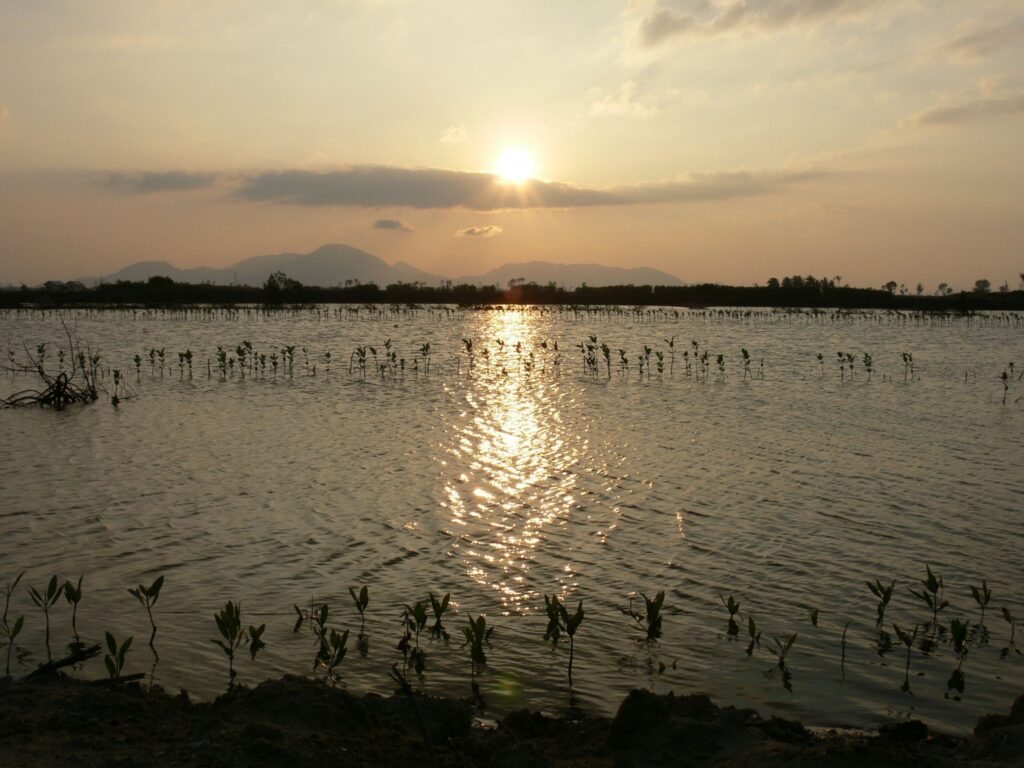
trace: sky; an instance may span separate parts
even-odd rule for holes
[[[104,275],[139,260],[167,260],[179,267],[224,266],[253,255],[310,251],[325,243],[344,243],[441,275],[478,274],[508,262],[542,260],[660,268],[688,282],[760,283],[789,274],[840,276],[848,284],[970,287],[979,277],[1016,288],[1024,271],[1024,0],[289,0],[51,0],[0,3],[0,282],[16,283]]]

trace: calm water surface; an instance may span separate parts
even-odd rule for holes
[[[241,681],[309,671],[314,651],[309,633],[292,634],[293,603],[328,600],[338,627],[357,626],[347,587],[369,584],[369,657],[350,652],[341,669],[350,690],[389,692],[402,603],[450,590],[452,645],[429,645],[425,691],[468,695],[468,656],[455,640],[468,613],[483,612],[497,629],[482,686],[491,708],[567,708],[566,653],[543,644],[543,593],[584,601],[587,616],[577,638],[576,687],[584,711],[610,714],[631,687],[709,693],[717,700],[823,725],[869,726],[890,717],[916,716],[949,731],[965,731],[981,713],[1004,710],[1024,689],[1024,657],[999,658],[1009,634],[998,605],[1024,617],[1024,399],[1024,384],[1013,382],[1005,407],[999,375],[1010,361],[1024,362],[1021,319],[983,317],[967,322],[868,313],[841,318],[773,313],[596,313],[426,310],[396,314],[328,308],[318,312],[259,314],[77,313],[79,338],[100,349],[105,365],[125,371],[137,397],[115,409],[105,402],[57,413],[33,409],[0,412],[0,579],[25,569],[30,584],[85,574],[79,629],[88,637],[135,635],[127,671],[150,671],[147,619],[125,588],[167,575],[158,607],[158,684],[213,697],[227,676],[211,613],[229,597],[241,601],[247,622],[266,622],[268,647],[255,663],[239,662]],[[986,620],[992,636],[970,648],[963,701],[943,696],[955,659],[950,647],[912,657],[912,694],[902,693],[904,653],[876,653],[875,611],[865,579],[897,579],[888,619],[908,627],[929,617],[911,593],[927,562],[945,578],[949,618],[979,619],[968,585],[986,579],[994,595]],[[295,373],[219,376],[215,348],[233,350],[244,339],[266,354],[295,344]],[[51,361],[62,339],[56,314],[0,314],[0,342],[15,351],[49,339]],[[635,593],[667,592],[663,640],[649,649],[625,611]],[[748,659],[744,642],[730,641],[720,597],[732,594],[764,630],[764,647]],[[347,372],[356,345],[374,345],[382,359],[387,338],[406,361],[405,377]],[[577,344],[592,334],[612,348],[611,374],[585,375]],[[769,636],[795,633],[791,692],[774,672]],[[28,616],[23,643],[40,657],[43,619],[21,591],[13,609]],[[712,354],[707,380],[687,373],[681,352],[695,340]],[[646,345],[666,353],[664,374],[638,377],[636,359]],[[69,612],[63,603],[54,611],[56,645],[67,641]],[[840,379],[837,350],[857,355],[855,378]],[[194,376],[179,373],[177,353],[191,348]],[[163,376],[147,357],[153,347],[168,350]],[[431,371],[413,360],[424,343],[431,344]],[[25,387],[29,379],[0,378],[6,393]],[[914,354],[915,379],[904,377],[903,351]],[[840,664],[842,632],[849,621],[844,681]],[[475,365],[470,373],[462,338],[474,341]],[[750,350],[752,378],[744,378],[739,354]],[[860,357],[868,351],[876,369],[869,383]],[[630,356],[627,375],[619,373],[618,349]],[[672,376],[666,339],[677,337]],[[317,370],[307,376],[302,346]],[[133,355],[145,359],[136,379]],[[724,353],[724,377],[714,361]]]

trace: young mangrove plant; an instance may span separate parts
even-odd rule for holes
[[[68,603],[72,608],[72,614],[71,619],[73,635],[73,640],[68,646],[68,650],[70,654],[74,654],[83,650],[85,646],[81,641],[77,628],[77,609],[82,596],[82,582],[83,578],[81,575],[76,584],[73,585],[70,580],[66,581],[63,590],[65,598]]]
[[[363,585],[357,593],[354,587],[349,587],[349,592],[360,618],[360,628],[357,640],[357,647],[361,655],[365,657],[367,655],[369,648],[368,638],[365,632],[365,613],[367,609],[369,600],[368,593],[368,587]]]
[[[555,648],[559,641],[562,629],[561,624],[561,618],[562,604],[556,594],[550,596],[544,595],[545,605],[545,610],[548,621],[544,636],[544,641],[550,641]]]
[[[164,576],[162,575],[155,579],[153,583],[148,587],[140,583],[136,588],[128,590],[146,610],[151,626],[151,633],[149,641],[149,645],[155,657],[160,658],[155,648],[155,637],[158,630],[153,617],[152,610],[157,601],[164,582]]]
[[[987,606],[990,603],[992,594],[990,589],[987,586],[987,582],[983,578],[981,588],[970,584],[970,590],[975,601],[980,608],[981,612],[980,620],[978,626],[979,633],[986,634],[985,625],[985,614]]]
[[[736,638],[739,633],[739,628],[735,618],[739,615],[740,605],[730,593],[728,600],[719,595],[719,599],[722,603],[729,613],[728,625],[727,630],[727,635],[731,638]]]
[[[0,629],[3,633],[4,640],[7,646],[5,675],[10,678],[10,661],[16,638],[20,633],[24,624],[24,617],[18,617],[11,626],[8,617],[11,596],[24,575],[24,570],[13,581],[6,583],[3,613],[0,617]]]
[[[45,642],[47,653],[47,661],[52,662],[50,638],[50,629],[49,610],[59,599],[63,592],[63,587],[59,585],[57,576],[53,575],[43,593],[30,586],[28,590],[32,601],[44,612],[45,628]]]
[[[401,619],[403,627],[403,635],[398,645],[398,649],[403,655],[403,665],[402,674],[403,680],[410,667],[422,678],[425,667],[426,654],[420,647],[420,633],[425,629],[427,620],[427,610],[424,602],[418,601],[413,605],[405,605]]]
[[[944,598],[944,584],[941,575],[936,577],[927,563],[926,565],[927,576],[920,581],[924,589],[918,590],[911,590],[911,593],[923,601],[932,612],[931,626],[933,631],[938,628],[938,614],[950,604]]]
[[[129,636],[119,645],[114,636],[109,631],[105,633],[106,646],[108,652],[104,658],[104,664],[111,680],[117,680],[121,678],[124,667],[126,655],[133,641],[133,637]]]
[[[447,643],[450,637],[443,625],[442,620],[444,613],[448,610],[450,599],[450,593],[446,593],[440,601],[434,597],[433,593],[429,593],[429,598],[434,616],[434,622],[429,631],[433,640],[438,640],[442,639]]]
[[[266,646],[261,637],[265,630],[265,624],[256,627],[250,626],[248,630],[244,629],[241,620],[241,604],[228,601],[220,611],[214,614],[214,618],[220,637],[210,641],[222,649],[228,659],[228,687],[233,687],[237,673],[234,668],[235,653],[243,645],[248,643],[251,659],[255,660],[256,653]]]
[[[906,693],[911,693],[909,675],[912,649],[918,635],[920,624],[915,624],[911,632],[905,631],[895,624],[893,624],[893,628],[900,640],[906,648],[905,678],[900,690]]]
[[[1001,652],[1001,658],[1006,658],[1013,649],[1020,655],[1021,651],[1015,647],[1015,618],[1011,612],[1006,606],[1001,606],[1001,613],[1004,619],[1009,626],[1010,630],[1010,634],[1008,644]],[[4,623],[6,624],[6,619]]]
[[[575,635],[584,618],[584,612],[581,599],[576,610],[571,617],[564,604],[560,606],[559,612],[562,621],[562,625],[561,629],[569,636],[570,644],[570,652],[568,666],[568,679],[571,693],[573,686],[574,646],[574,641]]]
[[[747,656],[751,657],[755,649],[756,648],[760,649],[760,644],[762,632],[758,628],[756,623],[753,617],[748,615],[747,630],[748,628],[749,642],[746,651]]]
[[[325,646],[321,652],[321,661],[325,668],[325,680],[331,682],[337,682],[341,677],[334,671],[341,663],[347,652],[347,644],[349,636],[348,628],[341,633],[331,628],[329,637]]]
[[[488,628],[486,624],[486,618],[481,614],[474,620],[470,614],[468,618],[468,626],[463,627],[465,639],[463,647],[468,646],[471,664],[471,688],[475,703],[482,709],[486,707],[476,680],[476,673],[486,665],[486,657],[483,646],[491,647],[490,640],[494,631],[494,627]]]
[[[665,595],[664,591],[660,591],[653,599],[641,593],[645,606],[645,615],[633,611],[631,598],[629,613],[645,633],[645,641],[649,643],[657,641],[662,635],[662,616],[661,611],[664,603]]]
[[[878,598],[876,626],[879,630],[883,626],[885,611],[887,606],[891,600],[895,585],[895,580],[891,581],[889,585],[885,586],[880,580],[876,579],[874,583],[867,581],[866,583],[870,591]]]
[[[953,690],[957,691],[957,695],[952,696],[955,700],[959,700],[959,696],[963,694],[965,686],[965,679],[963,668],[969,649],[970,621],[953,619],[950,624],[950,634],[955,654],[958,661],[957,667],[953,671],[947,685],[947,695]]]
[[[791,675],[787,663],[788,656],[798,636],[798,632],[782,638],[773,635],[773,640],[775,647],[772,651],[777,657],[777,667],[782,673],[782,679],[784,687],[790,691],[792,690],[791,679]]]

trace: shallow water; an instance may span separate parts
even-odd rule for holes
[[[1010,633],[998,605],[1024,617],[1024,399],[1024,384],[1013,381],[1005,407],[999,375],[1012,359],[1024,364],[1021,318],[981,316],[968,321],[875,313],[845,316],[760,312],[601,313],[425,310],[397,313],[327,308],[318,313],[77,313],[78,337],[100,349],[105,365],[125,371],[135,396],[115,409],[105,402],[57,413],[35,409],[0,411],[0,579],[27,569],[26,583],[86,574],[78,626],[86,637],[134,635],[127,672],[150,671],[147,619],[126,588],[167,575],[157,609],[158,684],[213,697],[227,677],[211,614],[226,598],[241,600],[246,623],[267,623],[265,653],[238,663],[242,682],[310,670],[315,646],[307,630],[293,635],[294,603],[327,600],[336,626],[358,628],[347,587],[369,583],[369,657],[351,651],[340,669],[350,690],[389,692],[402,603],[450,590],[456,613],[447,618],[452,644],[428,644],[427,692],[468,695],[469,657],[460,645],[465,614],[483,612],[497,629],[480,684],[491,708],[567,708],[566,651],[544,645],[543,593],[556,592],[587,610],[578,636],[575,681],[581,709],[610,714],[630,687],[709,693],[720,703],[743,705],[818,725],[866,726],[911,714],[948,731],[967,731],[981,713],[1003,710],[1024,688],[1024,656],[999,657]],[[927,562],[944,576],[949,604],[941,619],[979,617],[968,586],[986,579],[995,596],[985,619],[992,636],[970,647],[962,702],[944,697],[955,657],[945,642],[934,655],[912,654],[912,694],[902,693],[904,652],[876,653],[875,604],[865,579],[897,579],[886,621],[911,626],[930,617],[912,594]],[[297,344],[294,372],[219,376],[215,347],[232,350],[246,338],[259,353]],[[48,338],[51,362],[62,339],[56,314],[0,313],[0,342],[17,352]],[[631,594],[667,591],[663,639],[651,649],[626,613]],[[347,372],[353,348],[390,339],[406,363],[405,377]],[[762,648],[748,659],[744,623],[739,642],[730,640],[720,597],[731,593],[764,630]],[[644,344],[663,352],[676,336],[674,371],[639,378],[636,359]],[[20,590],[12,612],[28,615],[23,645],[44,656],[42,618]],[[612,348],[610,377],[599,353],[599,374],[585,375],[577,344],[593,334]],[[769,637],[799,632],[789,659],[793,691],[783,688]],[[692,339],[711,352],[711,371],[698,379],[682,361]],[[68,640],[69,612],[64,602],[54,610],[55,648]],[[314,358],[331,350],[332,366],[307,376],[301,346]],[[837,349],[856,354],[855,376],[839,376]],[[432,371],[413,370],[416,349],[430,342]],[[146,355],[153,346],[169,350],[163,376]],[[194,351],[193,377],[178,370],[177,351]],[[19,390],[32,380],[7,376],[0,389]],[[462,338],[474,339],[475,365],[470,373]],[[751,350],[751,377],[743,377],[740,347]],[[865,350],[875,359],[870,383],[860,357]],[[901,352],[913,352],[915,375],[905,373]],[[618,348],[628,351],[630,370],[619,373]],[[842,632],[848,621],[844,679],[840,663]],[[139,378],[131,358],[144,357]],[[725,354],[724,377],[714,361]]]

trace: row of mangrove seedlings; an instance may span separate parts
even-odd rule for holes
[[[908,590],[924,612],[910,623],[887,622],[887,611],[896,589],[896,580],[865,582],[874,601],[874,650],[882,657],[899,647],[906,649],[901,692],[911,693],[911,665],[914,651],[932,657],[942,646],[951,647],[956,661],[947,684],[946,697],[959,701],[966,687],[965,663],[972,648],[990,643],[991,635],[985,616],[995,608],[987,581],[968,586],[978,612],[976,620],[962,615],[946,622],[942,614],[950,607],[943,578],[927,564],[925,576]],[[75,667],[103,652],[108,684],[144,679],[145,673],[125,674],[126,658],[135,639],[105,632],[103,643],[87,644],[78,631],[78,610],[83,597],[83,579],[61,581],[55,574],[43,588],[27,587],[27,594],[43,615],[46,661],[26,676],[30,678],[64,668]],[[438,597],[431,591],[426,599],[407,602],[400,613],[394,648],[400,656],[391,663],[390,676],[403,693],[412,693],[415,680],[424,681],[430,644],[448,645],[451,638],[448,627],[451,593]],[[292,633],[311,632],[311,672],[332,685],[342,680],[341,666],[348,652],[351,627],[341,628],[329,603],[312,600],[306,609],[296,604]],[[237,684],[236,660],[247,654],[252,662],[265,646],[266,623],[245,625],[241,603],[229,600],[213,615],[214,643],[226,657],[228,688]],[[566,671],[571,704],[575,702],[574,673],[578,635],[586,616],[583,599],[574,607],[556,594],[544,595],[543,617],[546,621],[541,638],[554,649],[567,646]],[[659,658],[658,646],[664,632],[665,591],[650,597],[641,593],[642,610],[632,597],[622,611],[640,632],[635,640],[647,650],[647,668],[661,675],[669,666]],[[485,705],[476,677],[484,671],[495,630],[484,615],[467,613],[460,628],[468,658],[473,701],[482,709]],[[744,646],[747,659],[762,649],[763,628],[732,594],[718,597],[726,613],[724,638]],[[25,616],[12,617],[10,605],[25,572],[6,583],[0,627],[0,648],[6,647],[5,676],[11,678],[12,657],[25,664],[32,656],[17,644],[25,625]],[[775,658],[765,677],[779,677],[786,690],[793,690],[790,657],[800,635],[795,631],[771,636],[764,646]],[[155,666],[159,656],[156,644],[158,628],[154,613],[165,582],[162,574],[148,585],[142,584],[127,590],[144,609],[150,629],[148,643]],[[355,646],[361,657],[369,656],[371,642],[365,627],[371,598],[367,585],[347,588],[358,622]],[[50,613],[63,600],[70,609],[71,638],[62,657],[54,659]],[[1007,628],[1006,643],[999,654],[1002,659],[1022,654],[1015,641],[1016,618],[1004,604],[998,611]],[[844,621],[839,641],[840,671],[845,681],[849,620]],[[806,612],[807,631],[819,631],[824,625],[820,611],[816,607]]]

